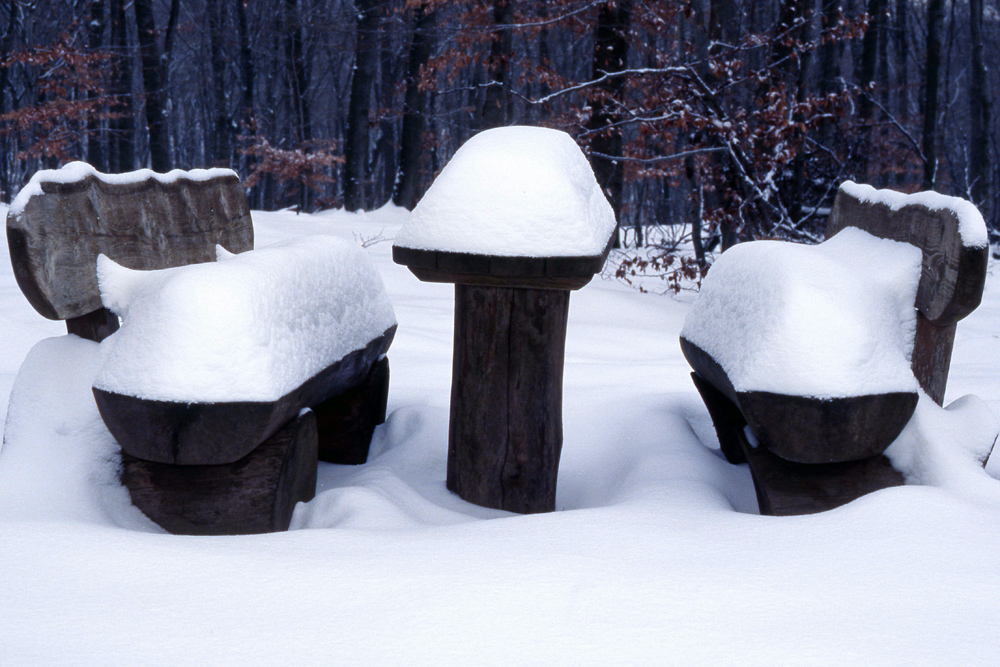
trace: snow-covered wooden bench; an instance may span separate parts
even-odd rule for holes
[[[762,514],[801,514],[837,507],[868,492],[904,482],[882,454],[903,429],[916,407],[919,386],[939,404],[943,398],[956,322],[978,307],[984,288],[987,250],[985,226],[978,212],[969,202],[932,193],[906,195],[847,182],[839,190],[828,227],[827,241],[815,247],[768,241],[743,244],[724,253],[711,270],[681,334],[681,349],[695,372],[692,377],[712,416],[723,452],[732,463],[749,462]]]
[[[384,355],[395,332],[395,319],[380,280],[369,260],[354,244],[322,237],[251,251],[253,237],[244,192],[235,174],[229,170],[103,175],[78,162],[58,171],[39,172],[14,202],[8,220],[11,256],[22,290],[43,316],[66,320],[69,331],[102,343],[103,365],[95,380],[94,395],[103,420],[122,448],[123,481],[138,508],[171,532],[216,534],[264,532],[287,529],[295,503],[314,496],[317,456],[344,463],[363,463],[374,427],[384,421],[389,370]]]
[[[395,240],[393,260],[406,266],[422,281],[455,283],[455,322],[447,487],[462,498],[479,505],[523,513],[555,510],[557,473],[562,444],[562,378],[570,290],[582,288],[603,268],[615,227],[615,217],[583,153],[566,133],[540,128],[510,127],[481,132],[461,147],[435,181]]]

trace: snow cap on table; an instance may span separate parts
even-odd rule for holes
[[[570,135],[558,130],[534,127],[513,126],[484,131],[471,138],[456,152],[415,208],[394,241],[397,246],[417,249],[502,256],[544,257],[551,256],[595,256],[603,253],[616,225],[614,213],[597,182],[589,162]]]
[[[918,385],[910,366],[916,322],[914,304],[921,269],[922,252],[910,244],[881,239],[855,228],[847,228],[816,247],[777,241],[759,241],[740,244],[721,254],[703,281],[700,293],[685,321],[681,336],[710,354],[724,369],[737,392],[758,391],[823,398],[833,398],[893,392],[915,391]]]
[[[68,184],[82,181],[92,176],[107,184],[121,185],[142,182],[150,178],[165,184],[170,184],[182,179],[190,181],[206,181],[217,177],[230,176],[238,179],[237,173],[229,169],[218,168],[185,170],[176,169],[164,174],[145,169],[119,174],[107,174],[99,171],[89,164],[81,161],[73,161],[58,169],[37,171],[25,186],[19,192],[9,208],[9,215],[19,219],[31,197],[44,194],[43,187],[46,183]]]
[[[98,275],[103,304],[124,319],[120,330],[104,341],[105,359],[93,386],[101,389],[145,399],[188,402],[271,401],[280,398],[347,354],[363,347],[395,324],[395,316],[380,277],[367,255],[354,243],[323,235],[292,240],[236,255],[220,252],[219,261],[153,271],[136,271],[122,267],[102,255],[98,260]]]
[[[857,183],[847,180],[840,187],[845,193],[865,203],[886,205],[890,210],[897,211],[908,205],[917,204],[932,210],[949,210],[954,213],[959,223],[959,233],[964,247],[977,248],[984,248],[988,246],[988,235],[986,225],[981,213],[975,205],[962,198],[944,195],[933,191],[928,191],[911,194],[905,194],[889,189],[877,189],[870,185]]]

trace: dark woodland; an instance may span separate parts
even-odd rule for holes
[[[847,179],[908,192],[929,189],[973,200],[993,230],[1000,230],[997,98],[1000,80],[1000,10],[995,0],[551,0],[4,0],[0,4],[0,199],[7,202],[36,170],[82,159],[107,172],[226,166],[241,174],[254,209],[374,209],[391,202],[411,209],[455,150],[477,130],[513,124],[543,125],[569,131],[583,148],[620,219],[625,245],[664,244],[667,237],[652,231],[673,225],[692,230],[693,271],[705,268],[705,252],[756,237],[819,241],[838,184]]]

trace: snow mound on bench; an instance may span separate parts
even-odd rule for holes
[[[870,185],[846,181],[840,186],[843,191],[861,202],[886,205],[890,210],[897,211],[908,205],[919,204],[930,210],[951,210],[958,220],[960,237],[964,246],[972,248],[985,248],[988,244],[987,228],[981,213],[975,205],[962,198],[944,195],[933,191],[928,191],[912,194],[906,194],[888,189],[877,189]]]
[[[616,226],[613,211],[598,184],[588,161],[573,139],[565,132],[544,128],[515,126],[488,130],[475,135],[458,150],[436,179],[396,237],[395,245],[408,248],[488,255],[534,257],[561,256],[593,256],[602,254]]]
[[[355,244],[331,237],[314,235],[235,255],[219,250],[219,261],[154,271],[135,271],[120,266],[105,256],[98,257],[98,278],[104,305],[123,318],[121,329],[103,342],[104,361],[93,385],[100,389],[145,399],[188,402],[273,401],[293,390],[325,368],[383,334],[397,321],[380,277],[367,255]]]
[[[846,228],[825,243],[814,246],[775,241],[758,241],[737,245],[722,254],[708,272],[698,297],[686,319],[681,336],[710,354],[723,367],[737,392],[759,391],[824,398],[915,391],[918,385],[910,366],[916,319],[914,305],[921,267],[921,251],[910,244],[877,238],[856,228]]]

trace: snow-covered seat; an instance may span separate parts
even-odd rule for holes
[[[236,174],[228,170],[105,175],[80,162],[58,170],[38,172],[13,202],[7,221],[12,263],[22,292],[43,316],[66,320],[68,331],[101,344],[102,365],[92,389],[103,420],[122,448],[123,478],[135,504],[168,531],[188,533],[239,533],[284,530],[296,502],[313,497],[318,456],[344,463],[363,463],[374,427],[385,419],[389,369],[384,356],[395,331],[395,318],[381,281],[369,259],[353,244],[322,236],[253,251],[253,232],[245,194]]]
[[[880,456],[906,425],[916,406],[919,387],[940,403],[943,397],[956,322],[979,306],[984,285],[987,256],[986,224],[969,202],[932,193],[905,195],[847,182],[840,188],[828,227],[828,241],[814,247],[771,241],[742,244],[722,254],[707,276],[681,334],[681,348],[695,372],[693,378],[711,413],[724,453],[731,462],[750,461],[763,513],[797,513],[826,509],[903,479]]]

